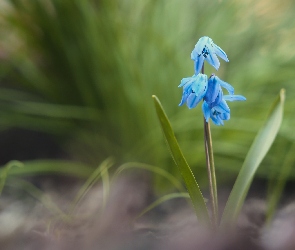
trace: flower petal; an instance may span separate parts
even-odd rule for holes
[[[211,65],[217,70],[219,69],[220,63],[215,53],[209,53],[207,57],[206,58],[206,59],[210,65]]]
[[[228,83],[223,81],[219,78],[216,76],[214,76],[214,80],[224,88],[227,89],[227,90],[231,96],[232,95],[234,94],[234,88]]]
[[[199,74],[196,79],[196,80],[192,85],[192,90],[198,98],[199,99],[201,100],[205,95],[206,94],[208,85],[207,76],[203,74]]]
[[[230,113],[230,110],[225,100],[223,98],[222,100],[218,105],[214,107],[219,113],[223,113],[225,112]]]
[[[220,120],[219,116],[215,116],[213,115],[212,114],[211,119],[214,124],[220,126],[218,125],[223,125],[223,123],[221,119]]]
[[[219,93],[220,87],[214,79],[214,75],[212,76],[208,79],[208,88],[206,94],[204,98],[208,103],[210,103],[214,102],[217,97]]]
[[[183,92],[182,98],[180,104],[179,102],[179,106],[181,106],[186,102],[188,97],[188,93],[187,92]]]
[[[191,53],[191,59],[195,61],[197,61],[201,54],[202,53],[198,53],[196,49],[194,48],[192,52]]]
[[[229,62],[229,61],[226,54],[220,47],[213,43],[213,47],[214,51],[216,54],[217,55],[224,60],[224,61]]]
[[[202,109],[204,116],[204,117],[206,121],[207,122],[208,122],[211,114],[211,110],[206,102],[204,101],[202,105]]]
[[[181,81],[180,85],[177,87],[182,87],[187,83],[193,80],[195,75],[194,75],[191,77],[183,78]]]
[[[245,101],[246,99],[244,96],[240,95],[224,95],[223,99],[227,101]]]
[[[224,123],[223,121],[218,115],[219,125],[222,125],[223,127]]]
[[[229,120],[230,118],[230,113],[221,113],[220,116],[221,119],[224,120]]]
[[[187,98],[187,105],[189,109],[193,109],[192,108],[196,107],[197,104],[201,101],[202,97],[200,99],[200,96],[196,96],[195,93],[191,93]]]
[[[202,68],[205,58],[201,55],[202,56],[198,56],[196,60],[194,60],[195,75],[199,74]]]
[[[221,88],[220,85],[217,85],[219,88],[218,94],[214,101],[210,103],[209,107],[212,108],[218,105],[219,105],[223,98],[223,93]]]

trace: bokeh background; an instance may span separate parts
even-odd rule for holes
[[[59,158],[87,164],[94,167],[108,157],[113,157],[117,165],[133,161],[151,164],[167,170],[178,177],[178,170],[172,161],[157,120],[151,96],[158,95],[170,119],[184,154],[202,186],[206,185],[206,177],[201,106],[189,111],[186,106],[178,107],[182,92],[178,86],[182,78],[193,75],[193,63],[189,56],[195,44],[201,36],[208,36],[228,54],[229,63],[222,61],[218,73],[207,64],[204,71],[209,75],[214,73],[235,87],[235,93],[244,95],[248,101],[231,103],[231,119],[222,127],[212,126],[213,142],[218,179],[220,183],[234,179],[255,136],[266,117],[272,103],[281,88],[285,88],[287,97],[283,125],[271,151],[263,162],[258,174],[262,178],[274,177],[278,173],[295,139],[294,129],[295,119],[293,113],[294,106],[295,52],[294,48],[295,30],[295,2],[291,0],[277,1],[251,0],[111,0],[1,0],[0,5],[0,94],[1,165],[11,160],[55,159]],[[295,176],[295,170],[288,175],[291,181]],[[293,165],[295,155],[288,160]],[[159,188],[165,183],[158,181]]]

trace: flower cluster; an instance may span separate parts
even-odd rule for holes
[[[214,44],[211,38],[207,37],[201,37],[197,43],[191,54],[191,58],[194,62],[195,74],[191,77],[183,78],[179,87],[183,87],[183,92],[181,101],[179,105],[180,106],[186,103],[189,109],[196,107],[199,102],[203,99],[202,109],[207,123],[210,117],[215,125],[223,125],[223,120],[230,120],[230,110],[226,101],[243,101],[247,99],[243,96],[239,95],[234,95],[234,88],[229,84],[223,81],[213,74],[208,79],[207,75],[200,73],[205,60],[217,70],[219,69],[220,63],[217,57],[218,56],[227,62],[229,61],[225,52],[218,46]],[[224,95],[222,88],[224,88],[228,91],[229,95]]]

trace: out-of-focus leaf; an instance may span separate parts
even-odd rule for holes
[[[11,168],[9,171],[9,175],[14,176],[30,176],[42,174],[58,174],[74,176],[80,178],[87,178],[93,172],[93,168],[85,164],[74,162],[63,160],[37,160],[33,161],[23,161],[23,168]],[[0,175],[7,170],[3,167],[0,171]]]
[[[168,194],[163,196],[155,201],[143,210],[136,218],[138,218],[140,217],[154,208],[159,205],[166,201],[177,198],[190,198],[189,194],[187,193],[171,193],[173,194]]]
[[[135,162],[130,162],[122,165],[118,168],[113,177],[114,180],[122,171],[135,168],[142,169],[155,173],[157,175],[163,176],[167,181],[168,181],[176,188],[181,192],[182,191],[184,191],[184,188],[181,182],[180,182],[172,175],[170,173],[159,167],[141,163]]]
[[[221,226],[232,225],[236,221],[245,199],[254,176],[260,164],[270,148],[279,130],[282,120],[283,116],[283,112],[285,97],[285,91],[286,90],[282,89],[279,94],[272,107],[269,115],[265,123],[257,135],[246,157],[230,195],[225,207],[221,222]]]
[[[0,173],[0,196],[1,194],[3,189],[8,175],[10,170],[14,167],[23,167],[23,163],[18,161],[11,161],[7,163],[5,167],[3,167]]]

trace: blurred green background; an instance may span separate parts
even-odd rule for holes
[[[236,176],[250,145],[263,122],[272,103],[281,88],[285,88],[287,96],[284,121],[279,136],[259,171],[260,176],[266,177],[279,171],[284,159],[295,139],[294,129],[295,121],[293,113],[294,102],[295,56],[294,44],[295,34],[295,2],[291,0],[280,1],[230,0],[82,0],[8,0],[0,2],[0,130],[4,133],[12,128],[22,128],[41,132],[50,136],[70,159],[96,166],[107,157],[113,156],[118,164],[130,161],[137,161],[154,165],[167,169],[171,174],[179,175],[171,159],[157,120],[151,96],[155,94],[159,97],[170,119],[183,151],[201,185],[206,183],[203,138],[203,123],[201,107],[191,110],[184,106],[178,107],[183,89],[177,88],[182,78],[193,75],[193,63],[189,56],[195,44],[201,36],[208,36],[227,53],[230,63],[222,61],[218,73],[206,63],[205,71],[208,75],[214,73],[235,87],[235,93],[244,95],[248,101],[231,103],[231,119],[222,127],[212,126],[213,142],[218,180],[226,180]],[[289,176],[295,178],[295,170]]]

